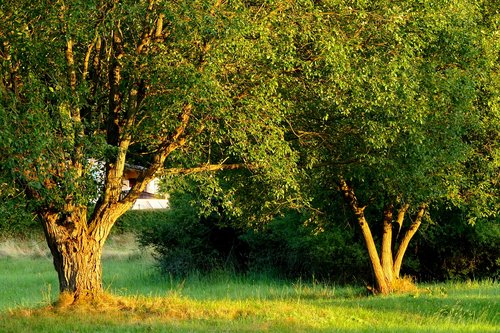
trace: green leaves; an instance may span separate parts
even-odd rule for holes
[[[308,40],[311,58],[320,60],[311,62],[303,59],[299,68],[307,70],[288,77],[289,82],[283,90],[293,99],[297,112],[292,125],[306,164],[313,167],[310,171],[322,186],[330,187],[339,176],[349,179],[366,202],[379,201],[387,197],[419,202],[437,199],[456,193],[463,195],[466,188],[475,181],[467,175],[466,167],[478,147],[464,138],[479,129],[477,114],[492,115],[493,109],[479,107],[482,84],[479,77],[492,69],[484,67],[489,51],[480,45],[481,27],[479,8],[474,2],[464,1],[449,3],[445,1],[415,6],[410,2],[393,5],[380,0],[369,4],[357,3],[356,8],[336,6],[329,2],[315,8],[316,17],[322,17],[321,22],[310,21],[313,26],[321,25],[317,36]]]
[[[332,180],[341,175],[357,184],[367,200],[379,195],[425,200],[448,195],[463,196],[464,183],[471,185],[479,179],[491,190],[498,183],[473,175],[485,168],[491,180],[498,169],[498,77],[498,10],[494,5],[472,1],[406,1],[396,4],[385,1],[321,1],[223,2],[219,4],[199,0],[186,2],[161,1],[151,7],[146,1],[101,2],[79,1],[57,7],[45,2],[3,3],[0,7],[6,19],[0,22],[3,121],[6,129],[2,134],[6,155],[6,167],[36,193],[58,193],[44,196],[64,201],[87,197],[89,202],[96,187],[88,161],[92,159],[114,164],[121,140],[130,140],[127,161],[150,166],[160,150],[173,141],[184,108],[189,107],[190,117],[183,134],[183,144],[166,159],[167,166],[191,167],[208,163],[243,163],[254,167],[249,172],[220,177],[221,184],[229,184],[233,178],[256,190],[257,196],[280,206],[298,196],[299,161],[319,183],[331,188]],[[244,193],[244,185],[228,190],[231,194]],[[71,85],[71,68],[75,67],[76,85]],[[26,177],[27,170],[37,170],[37,177]],[[73,44],[71,62],[68,51],[68,41]],[[266,192],[258,188],[259,182],[267,184]],[[468,175],[471,164],[476,171]],[[13,167],[22,156],[18,168]]]

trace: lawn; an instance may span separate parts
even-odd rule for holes
[[[103,262],[104,270],[104,284],[110,294],[114,295],[111,305],[97,305],[71,310],[49,306],[57,296],[57,279],[50,260],[42,255],[6,257],[0,258],[0,332],[361,332],[500,332],[500,283],[491,281],[421,285],[419,292],[383,297],[370,297],[362,287],[341,287],[306,281],[286,281],[271,279],[265,276],[237,276],[227,273],[217,273],[207,276],[193,275],[183,280],[160,276],[154,268],[152,259],[147,254],[126,250],[123,255],[114,255],[109,251]]]

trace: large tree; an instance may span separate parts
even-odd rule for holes
[[[332,200],[340,193],[360,227],[365,242],[376,280],[375,292],[390,293],[399,277],[403,258],[409,243],[426,215],[428,206],[441,200],[458,204],[474,201],[479,202],[477,214],[498,214],[498,148],[499,136],[498,87],[498,9],[488,2],[465,1],[406,1],[395,3],[387,1],[355,2],[350,6],[334,1],[315,2],[306,18],[289,23],[297,27],[291,50],[303,56],[297,57],[284,84],[284,95],[295,104],[298,110],[290,126],[303,156],[302,163],[310,169],[307,183],[315,198],[322,197],[318,206],[325,210],[329,203],[321,200]],[[373,219],[382,232],[378,238],[372,234]]]
[[[169,174],[230,169],[246,165],[254,169],[252,177],[275,180],[293,167],[293,154],[283,139],[282,120],[285,112],[277,93],[277,78],[271,62],[273,50],[269,45],[273,33],[265,18],[287,6],[287,1],[264,5],[241,2],[209,1],[121,1],[105,0],[83,1],[6,1],[0,3],[0,132],[1,178],[13,186],[11,191],[25,195],[28,209],[40,218],[59,279],[60,291],[76,302],[96,298],[102,293],[101,256],[104,243],[118,217],[128,210],[149,181],[160,174],[167,165]],[[122,179],[127,163],[139,163],[146,168],[128,194],[122,193]],[[282,196],[286,189],[277,189],[269,192]]]

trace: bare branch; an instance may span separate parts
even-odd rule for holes
[[[398,213],[396,220],[396,222],[399,226],[399,227],[396,239],[397,238],[399,238],[400,231],[401,231],[404,220],[405,215],[407,211],[409,208],[409,204],[404,204],[403,206],[399,208]]]
[[[73,41],[72,39],[68,39],[66,47],[66,58],[68,69],[68,76],[70,87],[73,92],[76,90],[76,84],[77,80],[76,76],[76,72],[74,64],[73,45]]]
[[[202,166],[189,168],[169,168],[162,171],[162,175],[185,175],[205,172],[209,172],[227,170],[243,169],[244,168],[252,169],[253,167],[252,165],[240,164],[207,164]]]
[[[98,34],[96,33],[94,38],[92,42],[88,45],[86,53],[84,59],[82,78],[82,80],[85,80],[88,75],[89,71],[89,65],[91,54],[98,41]]]

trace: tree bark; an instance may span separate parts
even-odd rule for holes
[[[410,242],[410,241],[417,231],[421,224],[422,219],[425,212],[426,206],[423,204],[420,206],[416,216],[410,227],[403,237],[399,245],[398,250],[395,257],[394,264],[393,273],[394,277],[399,278],[403,258]]]
[[[70,215],[64,216],[56,212],[44,212],[43,217],[43,225],[46,239],[52,255],[54,267],[58,274],[60,297],[64,297],[65,305],[91,301],[99,298],[103,293],[101,258],[103,247],[115,219],[111,218],[92,231],[87,228],[86,209],[76,209]]]
[[[387,294],[391,291],[386,279],[372,234],[368,223],[364,215],[364,207],[359,207],[354,191],[347,183],[344,179],[340,179],[340,188],[344,198],[356,216],[357,220],[362,232],[374,273],[377,286],[376,287],[375,292],[383,294]]]
[[[363,235],[370,259],[374,273],[377,286],[376,287],[376,293],[386,294],[390,293],[391,289],[386,278],[377,250],[370,228],[366,220],[362,211],[357,213],[355,213]]]
[[[393,278],[393,267],[392,244],[392,233],[393,207],[392,203],[385,207],[384,211],[383,230],[382,242],[381,255],[381,261],[382,267],[388,288],[391,289]]]

